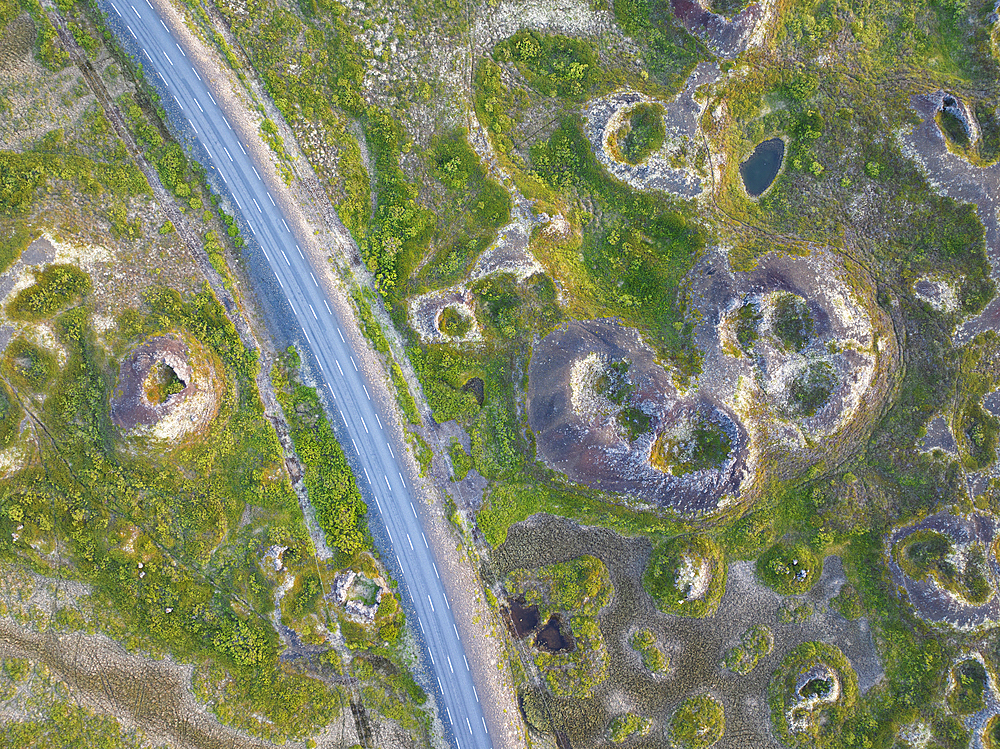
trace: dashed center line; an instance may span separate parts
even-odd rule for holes
[[[352,356],[350,356],[351,361],[354,368],[357,373],[359,371],[356,363]]]
[[[244,155],[248,154],[247,153],[241,142],[239,144],[242,151],[243,151]]]
[[[367,390],[366,386],[362,383],[363,389],[366,395],[366,396],[369,401],[371,400],[370,395]]]
[[[172,67],[174,64],[169,56],[165,51],[162,51],[165,57],[171,65]]]
[[[370,434],[370,433],[365,422],[363,418],[359,414],[359,418],[361,419],[364,429],[365,427],[366,434]]]
[[[123,17],[122,16],[120,12],[116,6],[112,4],[112,6],[115,11],[119,16],[119,17]]]
[[[218,106],[217,102],[214,99],[214,98],[210,92],[211,91],[206,91],[209,97],[213,104],[213,105]]]
[[[323,301],[328,313],[331,315],[333,314],[329,306],[328,302],[324,299]]]
[[[131,8],[137,17],[141,19],[141,16],[135,8],[134,5],[130,5]]]
[[[281,253],[286,263],[286,266],[290,266],[287,256],[282,248]]]
[[[342,377],[344,374],[338,359],[338,361],[336,361],[338,369]]]
[[[471,726],[471,723],[468,717],[466,717],[467,724],[469,729],[470,735],[474,734],[473,733]]]
[[[340,337],[342,342],[345,342],[343,335],[339,328],[337,330],[338,334]]]
[[[414,518],[417,518],[417,514],[415,510],[415,508],[412,502],[412,501],[409,502]]]
[[[203,81],[202,80],[196,69],[193,69],[192,67],[192,71],[195,75],[196,77],[199,81]]]
[[[182,54],[182,56],[186,58],[187,56],[183,49],[180,46],[180,45],[175,42],[175,45],[180,53]]]
[[[313,281],[314,285],[318,288],[318,282],[316,278],[310,270],[310,275]]]
[[[454,671],[450,656],[446,656],[447,658],[449,667],[452,674],[454,674]]]
[[[195,101],[195,102],[201,112],[204,113],[204,110],[196,98]]]
[[[272,197],[268,191],[267,195],[272,205],[272,206],[276,206],[276,205]]]
[[[483,724],[484,729],[488,735],[489,732],[484,716],[480,716]],[[477,702],[479,701],[478,696],[476,694]],[[474,691],[475,691],[475,687],[473,686]]]
[[[440,579],[440,577],[436,563],[431,562],[434,569],[437,578]]]
[[[386,444],[388,448],[393,459],[395,459],[394,453],[392,449],[390,444],[387,442]]]
[[[425,548],[429,548],[429,547],[425,534],[421,530],[421,534],[423,538],[423,542],[425,546]]]
[[[387,477],[387,476],[384,475],[384,479],[388,489],[391,493],[391,486]]]
[[[312,305],[310,304],[309,306],[311,311],[314,318],[314,319],[318,320],[318,318]]]
[[[477,702],[480,702],[477,691],[476,690],[474,685],[473,684],[473,689]],[[485,720],[484,722],[484,727],[485,725]]]
[[[411,550],[415,550],[414,549],[411,538],[410,537],[408,533],[407,535],[407,539]]]
[[[469,664],[466,656],[463,652],[463,660],[464,660],[467,671],[470,671]]]
[[[255,198],[252,198],[252,200],[259,213],[262,213],[261,209]]]
[[[429,603],[431,607],[432,612],[436,611],[435,610],[433,603],[429,594],[427,596]]]
[[[289,228],[288,227],[288,226],[284,219],[283,218],[281,219],[285,229],[287,232],[291,233]]]
[[[262,179],[257,171],[253,165],[252,164],[252,168],[256,176],[257,176],[258,180],[262,181]]]
[[[128,24],[126,24],[126,27],[130,34],[132,35],[133,39],[137,39],[136,35]],[[145,50],[142,51],[145,53]]]
[[[164,29],[166,31],[169,33],[169,30],[161,19],[159,19],[159,21],[161,25]]]
[[[224,150],[227,156],[231,162],[234,162],[233,158],[227,148],[224,145]]]

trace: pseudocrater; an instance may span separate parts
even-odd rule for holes
[[[528,416],[543,460],[575,481],[600,490],[626,495],[644,503],[689,513],[710,512],[738,496],[745,469],[747,434],[730,410],[707,395],[680,395],[669,373],[658,364],[654,353],[641,339],[637,331],[610,320],[572,321],[543,339],[536,348],[529,369]]]
[[[740,164],[740,174],[747,193],[753,198],[758,198],[771,186],[779,173],[783,162],[785,147],[784,140],[779,137],[775,137],[760,143],[746,160]]]
[[[198,342],[188,337],[158,336],[146,340],[126,355],[120,365],[118,382],[111,398],[111,419],[122,432],[131,436],[146,436],[165,443],[175,443],[190,435],[202,432],[218,413],[222,379],[219,375],[220,367],[209,352]]]

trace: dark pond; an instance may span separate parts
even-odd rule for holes
[[[538,633],[534,641],[534,647],[553,653],[566,652],[571,651],[575,649],[575,644],[570,636],[565,636],[562,631],[560,618],[556,615],[551,615],[546,624]]]
[[[785,145],[782,139],[776,137],[759,144],[749,158],[740,165],[740,173],[748,194],[752,197],[758,197],[769,187],[777,175],[781,166],[785,149]]]
[[[539,624],[539,611],[537,605],[526,606],[523,598],[508,599],[508,605],[510,621],[515,637],[519,638],[524,638],[534,630]]]

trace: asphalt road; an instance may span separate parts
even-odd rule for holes
[[[408,617],[416,617],[418,638],[425,647],[435,679],[443,719],[459,749],[492,746],[463,645],[436,564],[386,430],[382,426],[386,422],[341,331],[341,325],[311,267],[246,150],[196,68],[148,0],[99,0],[99,5],[126,50],[141,62],[149,80],[159,90],[164,108],[184,131],[189,125],[196,158],[212,173],[216,171],[242,213],[243,225],[250,229],[288,302],[334,400],[333,421],[339,415],[351,440],[344,451],[356,452],[359,484],[365,491],[371,517],[377,509],[389,537],[382,560],[396,559]]]

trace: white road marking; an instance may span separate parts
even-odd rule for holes
[[[297,316],[297,312],[291,299],[289,297],[289,303],[292,310],[295,315]],[[308,340],[308,333],[307,335],[307,342]]]
[[[137,40],[136,36],[128,24],[126,24],[126,27],[130,33],[130,34],[134,37],[132,38]],[[142,51],[145,53],[145,50]]]
[[[234,194],[234,198],[242,213],[243,208],[238,199]]]
[[[247,153],[241,142],[239,142],[240,147],[244,154],[245,156]]]
[[[252,168],[254,172],[258,179],[258,180],[262,181],[262,179],[257,171],[253,165]]]
[[[476,690],[474,684],[473,687],[474,694],[477,700],[477,702],[480,702],[477,691]]]
[[[252,198],[252,200],[259,213],[263,213],[262,212],[259,205],[255,199],[256,198]]]
[[[196,127],[193,121],[189,120],[189,123],[196,134],[199,132]]]
[[[218,106],[217,102],[214,99],[209,91],[206,91],[206,92],[214,105]]]
[[[338,329],[337,331],[343,343],[344,342],[345,342],[343,335],[339,328]]]
[[[224,145],[224,152],[225,150],[227,156],[232,163],[234,161],[233,158],[227,148]]]
[[[312,305],[310,304],[309,306],[311,311],[314,318],[314,319],[318,320],[318,318]]]
[[[454,671],[450,656],[446,656],[447,658],[449,667],[452,674],[454,674]]]
[[[225,116],[223,116],[223,120],[229,130],[231,131],[233,130],[228,120]]]
[[[368,480],[369,485],[371,485],[371,480],[366,468],[362,467],[366,477],[367,482]]]
[[[276,206],[276,204],[274,202],[272,197],[269,192],[267,194],[269,199],[272,204],[272,206]]]
[[[352,365],[353,365],[356,372],[358,371],[358,368],[355,361],[354,362],[353,356],[349,357],[351,358]]]
[[[363,383],[363,389],[365,393],[368,400],[370,401],[371,399],[369,394],[365,385]]]
[[[471,735],[473,734],[470,721],[468,717],[466,717],[467,724]]]
[[[161,25],[164,29],[169,35],[169,30],[166,26],[162,20],[163,19],[158,19]]]
[[[398,474],[402,484],[404,484],[403,485],[405,489],[405,482],[402,476],[401,472],[398,473]]]
[[[201,112],[204,113],[204,110],[196,98],[195,100],[196,104]]]
[[[197,70],[196,70],[192,68],[192,70],[199,81],[202,81],[199,74],[198,74]]]
[[[165,51],[162,51],[165,57],[171,65],[172,67],[174,64],[169,56]]]
[[[338,369],[340,371],[341,377],[344,374],[339,362],[339,360],[336,361]]]
[[[366,434],[370,434],[370,433],[365,422],[363,418],[359,414],[359,417],[361,420],[366,432]]]
[[[280,277],[276,277],[279,283],[279,285],[284,291],[284,287]]]
[[[210,151],[207,145],[208,144],[203,143],[203,146],[211,159],[214,160],[214,157]]]
[[[351,440],[356,452],[356,453],[360,453],[360,452],[353,438]],[[341,415],[343,418],[343,414],[341,411]],[[346,423],[346,418],[345,421]]]
[[[281,251],[282,255],[285,260],[286,264],[286,266],[290,267],[290,264],[286,255],[283,249]]]
[[[481,716],[481,719],[485,730],[487,734],[489,733],[487,725],[483,716]],[[477,703],[479,701],[478,699],[478,695],[476,695],[477,699]],[[475,691],[474,685],[473,687],[474,691]]]
[[[421,621],[418,616],[417,620],[422,632],[423,634],[424,632],[424,628]]]
[[[321,371],[324,371],[325,373],[325,368],[321,360],[317,360],[318,365],[319,364]]]
[[[432,565],[434,569],[437,578],[440,579],[440,577],[436,563],[432,562]]]
[[[380,429],[384,429],[383,425],[381,423],[377,413],[375,415],[380,428]]]
[[[328,312],[328,313],[332,315],[332,312],[327,301],[324,298],[324,305],[325,305]]]
[[[415,550],[414,549],[411,538],[410,537],[408,533],[407,535],[407,539],[411,550]]]
[[[467,659],[467,658],[463,652],[463,657],[467,671],[470,671],[469,665]]]
[[[175,102],[179,108],[183,109],[183,107],[175,95],[173,95],[172,98],[174,98]]]
[[[428,593],[427,597],[433,613],[435,610],[430,596]]]
[[[446,607],[450,612],[450,604],[448,601],[447,595],[443,595],[444,600],[446,605]],[[457,634],[457,628],[456,630],[456,636]]]
[[[399,559],[398,554],[393,555],[395,556],[397,563],[398,567],[402,570],[402,565],[400,560]]]
[[[158,76],[164,84],[165,86],[169,86],[170,85],[162,75],[157,71]]]
[[[133,11],[137,17],[141,19],[141,16],[135,8],[133,4],[132,6],[130,3],[130,6]]]
[[[153,10],[153,6],[151,5],[150,0],[145,0],[147,5],[152,10]]]
[[[377,495],[373,495],[375,499],[377,507],[381,515],[382,509],[378,500]]]
[[[388,489],[391,493],[391,486],[387,477],[387,476],[384,475],[384,479]]]
[[[392,544],[394,543],[392,538],[391,533],[388,528],[387,526],[386,528],[388,536],[389,534],[390,543]]]
[[[282,217],[282,222],[287,232],[291,233],[289,228],[288,228],[287,224],[283,218]]]
[[[298,252],[301,258],[304,260],[304,256],[299,246],[296,243],[296,249]]]
[[[417,518],[417,515],[413,504],[412,501],[408,504],[410,504],[411,510],[415,518]]]
[[[175,42],[175,45],[182,55],[182,56],[186,58],[187,56],[183,49]]]
[[[387,448],[389,449],[391,456],[395,459],[394,453],[392,449],[390,444],[387,441]]]
[[[220,171],[219,174],[220,176],[224,182],[224,183],[228,185],[228,182],[224,175],[225,174]]]
[[[429,548],[429,546],[425,535],[422,530],[421,532],[421,536],[422,535],[425,548]]]
[[[119,16],[119,17],[123,17],[122,16],[120,12],[117,7],[113,4],[112,5],[113,8]]]
[[[461,641],[461,639],[456,626],[454,622],[453,623],[453,628],[455,632],[457,638]],[[445,598],[447,604],[447,599],[445,596]],[[450,607],[449,605],[449,609],[450,611]]]

